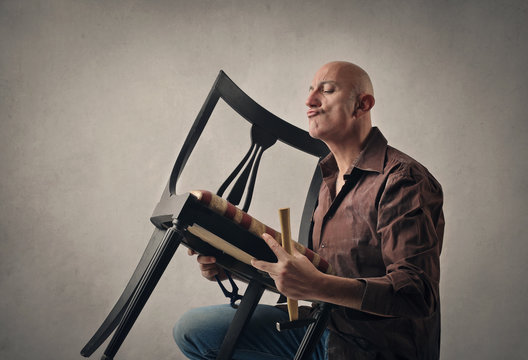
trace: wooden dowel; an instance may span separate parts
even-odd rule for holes
[[[292,242],[291,238],[290,217],[290,208],[283,208],[279,210],[279,215],[281,228],[282,240],[282,246],[288,254],[292,254]],[[298,301],[287,298],[287,304],[290,322],[298,319]]]

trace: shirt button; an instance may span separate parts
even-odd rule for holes
[[[323,242],[321,245],[321,248],[325,248],[325,244]]]

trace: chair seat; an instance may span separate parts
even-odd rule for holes
[[[195,190],[190,192],[201,203],[213,211],[259,237],[264,233],[270,234],[280,245],[282,242],[281,233],[266,225],[243,211],[226,200],[209,191],[203,190]],[[228,242],[207,230],[197,225],[192,225],[187,230],[209,244],[235,258],[249,265],[253,256],[239,249]],[[292,241],[296,249],[310,260],[319,271],[329,274],[335,274],[330,264],[316,253],[296,241]]]

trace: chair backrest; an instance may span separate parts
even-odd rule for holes
[[[245,200],[241,210],[247,212],[250,206],[261,157],[265,151],[279,141],[303,152],[319,158],[326,156],[329,151],[326,145],[321,141],[311,138],[307,132],[279,118],[258,104],[240,89],[224,72],[220,71],[208,95],[187,136],[170,175],[170,179],[162,197],[176,195],[176,187],[179,178],[219,99],[221,99],[252,125],[250,134],[251,140],[250,148],[233,171],[217,190],[217,195],[226,198],[231,203],[238,206],[245,194]],[[316,168],[310,184],[301,219],[298,241],[308,247],[311,215],[316,202],[321,179],[320,171]],[[230,188],[229,193],[224,197],[224,193]]]

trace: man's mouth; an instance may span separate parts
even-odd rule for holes
[[[310,118],[318,115],[319,113],[319,111],[314,109],[310,109],[307,111],[307,115],[309,119]]]

